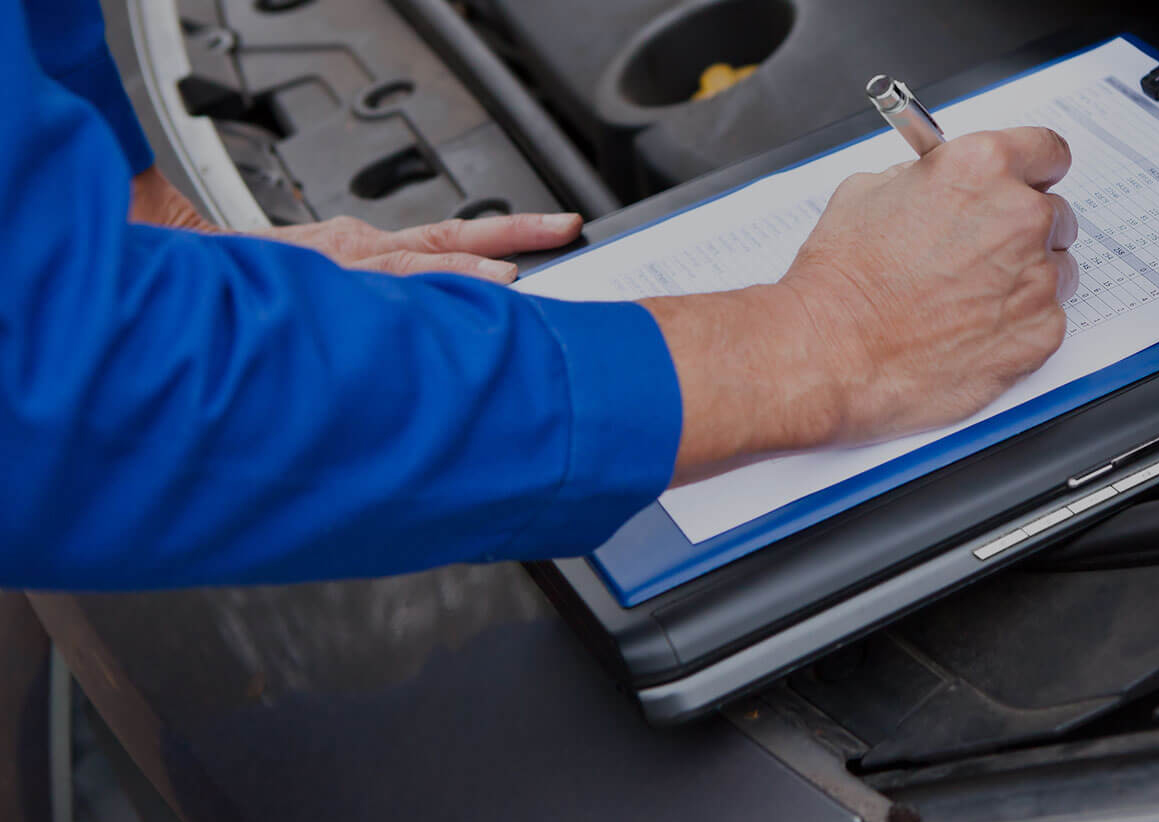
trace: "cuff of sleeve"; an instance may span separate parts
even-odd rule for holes
[[[153,165],[154,156],[127,94],[124,88],[117,68],[107,49],[103,49],[95,59],[59,78],[59,82],[75,94],[85,99],[96,107],[115,134],[134,175],[141,173]]]
[[[682,400],[675,367],[659,328],[649,311],[634,303],[580,303],[532,298],[562,350],[571,398],[572,416],[569,463],[553,503],[520,535],[511,553],[529,559],[587,553],[606,541],[624,523],[666,489],[673,474],[682,427]]]

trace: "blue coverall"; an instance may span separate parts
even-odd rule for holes
[[[0,0],[0,425],[0,587],[95,590],[292,581],[390,574],[454,562],[588,553],[663,489],[671,478],[681,427],[680,392],[671,358],[651,314],[635,304],[582,304],[533,298],[487,283],[441,273],[405,278],[346,271],[309,250],[250,238],[209,236],[127,223],[131,175],[151,166],[152,157],[109,54],[97,0]]]

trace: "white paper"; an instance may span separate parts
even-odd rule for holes
[[[1138,92],[1138,81],[1156,61],[1120,38],[1091,51],[938,111],[937,119],[948,135],[1023,124],[1048,125],[1068,138],[1074,158],[1071,174],[1054,190],[1071,201],[1080,220],[1080,237],[1072,250],[1083,269],[1079,291],[1067,304],[1067,340],[1046,365],[973,418],[954,426],[877,445],[775,458],[663,494],[660,502],[691,542],[700,542],[1112,364],[1159,341],[1159,106]],[[839,182],[856,171],[880,171],[913,155],[897,134],[886,133],[795,169],[761,179],[731,194],[672,217],[652,227],[561,262],[516,284],[522,291],[564,299],[603,301],[726,290],[777,280],[783,276]]]

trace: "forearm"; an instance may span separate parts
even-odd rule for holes
[[[847,400],[834,360],[837,349],[818,338],[796,292],[784,285],[770,285],[735,291],[676,298],[657,298],[643,301],[658,323],[668,345],[678,375],[684,406],[684,422],[673,484],[681,484],[751,460],[765,454],[794,451],[830,443],[839,436]]]
[[[395,278],[338,270],[320,257],[287,246],[139,227],[129,230],[120,259],[117,244],[101,244],[97,260],[75,251],[75,269],[18,272],[0,321],[23,343],[0,358],[0,461],[21,467],[21,485],[0,504],[0,581],[9,586],[108,589],[286,582],[400,573],[452,562],[573,555],[592,550],[669,483],[679,430],[679,394],[660,334],[638,306],[555,303],[460,277]],[[39,288],[54,295],[33,313],[19,310]]]

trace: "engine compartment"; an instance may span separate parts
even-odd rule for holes
[[[450,218],[575,208],[591,219],[608,216],[622,204],[673,202],[653,196],[744,161],[865,109],[861,87],[849,80],[887,69],[919,88],[983,63],[1001,64],[1016,48],[1092,18],[1094,4],[1077,0],[845,3],[834,0],[589,0],[394,0],[176,0],[190,69],[178,86],[188,114],[209,118],[246,186],[272,223],[290,225],[349,213],[387,229]],[[733,727],[834,801],[867,820],[1125,819],[1159,810],[1159,628],[1150,593],[1159,585],[1159,499],[1150,499],[1013,570],[959,592],[724,711]],[[327,596],[318,587],[280,594],[245,591],[181,595],[173,616],[195,634],[207,624],[245,636],[265,671],[298,665],[333,690],[337,657],[355,682],[371,644],[344,658],[321,641],[298,646],[283,638],[288,612],[298,626],[324,624],[326,614],[353,631],[375,613],[413,608],[408,590],[443,596],[445,572]],[[122,653],[154,653],[150,640],[128,638],[138,612],[165,611],[155,598],[77,598],[95,629],[126,638]],[[206,643],[203,677],[250,682],[245,656],[227,643]],[[758,66],[750,77],[706,100],[691,101],[704,69],[717,62]],[[511,612],[543,615],[537,593],[504,571],[502,590],[519,592]],[[1131,3],[1119,10],[1123,21],[1152,16],[1149,4]],[[177,758],[182,763],[213,746],[202,738]],[[257,690],[275,692],[276,673]],[[471,632],[456,621],[456,642]]]

